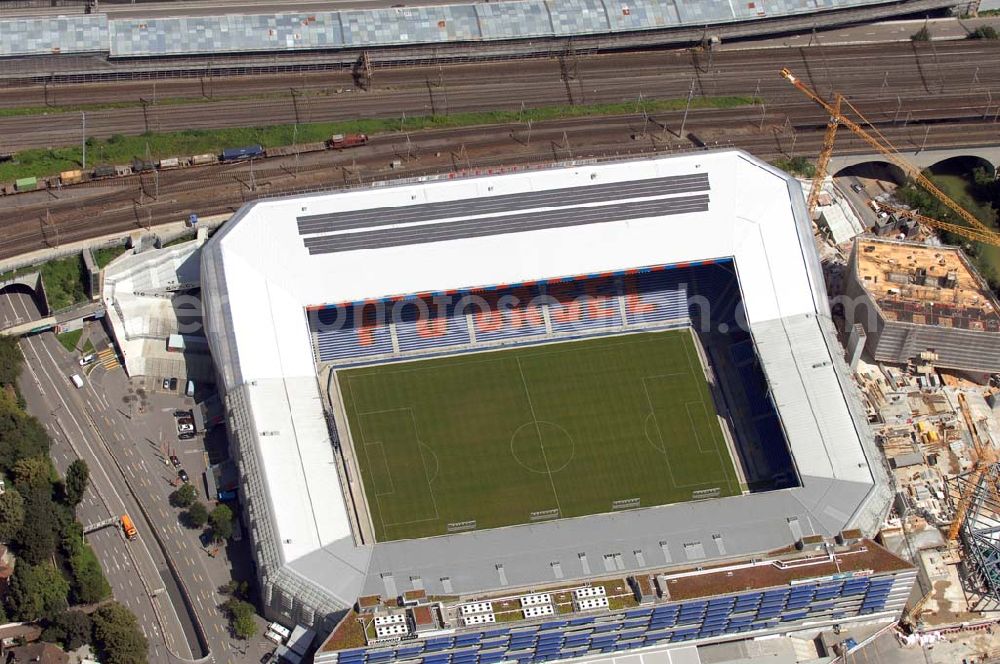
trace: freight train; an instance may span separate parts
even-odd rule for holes
[[[52,189],[86,182],[118,178],[140,173],[245,161],[263,158],[283,157],[326,150],[339,150],[363,146],[371,139],[365,134],[335,134],[325,141],[295,145],[264,148],[260,145],[251,145],[224,149],[219,155],[210,153],[181,157],[174,157],[153,161],[136,158],[126,165],[100,165],[88,171],[78,170],[68,170],[49,178],[26,177],[18,179],[14,183],[0,184],[0,195],[6,195],[44,189]]]

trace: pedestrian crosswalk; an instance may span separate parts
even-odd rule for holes
[[[118,368],[120,365],[117,355],[113,347],[109,347],[98,352],[98,357],[103,367],[108,371]]]

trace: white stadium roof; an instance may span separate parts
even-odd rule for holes
[[[821,273],[799,185],[788,176],[740,151],[724,151],[624,162],[587,164],[475,177],[442,179],[250,203],[209,242],[203,253],[203,296],[212,352],[229,398],[241,451],[245,491],[266,496],[265,514],[254,513],[254,532],[272,582],[312,589],[313,605],[351,603],[360,592],[405,591],[396,581],[419,577],[429,592],[444,592],[436,580],[447,578],[456,593],[498,587],[496,563],[507,559],[506,575],[513,585],[551,580],[550,561],[561,559],[567,577],[586,575],[577,562],[578,552],[592,550],[596,561],[607,551],[650,547],[663,555],[644,555],[650,568],[682,559],[681,542],[725,537],[725,549],[706,549],[706,557],[751,553],[795,540],[795,533],[832,533],[867,523],[886,498],[865,454],[870,441],[834,338]],[[797,489],[411,541],[356,547],[325,419],[306,307],[728,257],[736,262],[747,318],[804,486]],[[602,537],[617,540],[617,549],[603,549]],[[547,544],[545,556],[537,553],[542,530]],[[591,521],[604,519],[601,531]]]

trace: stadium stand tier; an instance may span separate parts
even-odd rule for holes
[[[720,151],[618,162],[576,162],[475,177],[445,176],[348,191],[255,202],[246,206],[207,243],[202,253],[202,292],[207,334],[225,398],[233,456],[241,472],[240,494],[267,616],[329,630],[360,595],[396,596],[408,592],[464,596],[558,583],[580,583],[613,573],[633,574],[756,556],[810,536],[831,537],[848,528],[870,534],[883,517],[891,496],[859,399],[837,343],[800,185],[791,177],[739,151]],[[720,412],[733,422],[750,492],[727,496],[710,490],[695,501],[637,509],[626,492],[610,511],[565,519],[545,508],[520,525],[483,529],[458,521],[447,535],[376,542],[353,455],[352,431],[333,386],[338,372],[374,371],[403,361],[442,362],[468,352],[532,352],[534,343],[594,344],[611,334],[668,335],[672,325],[694,329],[705,354],[706,380],[721,388]],[[778,470],[769,464],[765,439],[786,450]],[[530,220],[552,213],[559,222],[540,228]],[[643,212],[618,216],[613,211],[644,203]],[[313,251],[308,239],[321,238],[332,251]],[[401,228],[408,232],[387,242],[380,232]],[[674,207],[691,196],[702,197],[697,206]],[[612,612],[592,596],[584,606]],[[585,212],[585,223],[564,224]],[[615,648],[635,641],[617,636]],[[479,309],[462,306],[475,296]]]

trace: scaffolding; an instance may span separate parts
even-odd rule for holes
[[[959,539],[964,551],[962,576],[971,611],[1000,611],[1000,463],[988,466],[984,472],[971,471],[948,479],[949,495],[953,498],[964,495],[972,495],[959,534]]]

